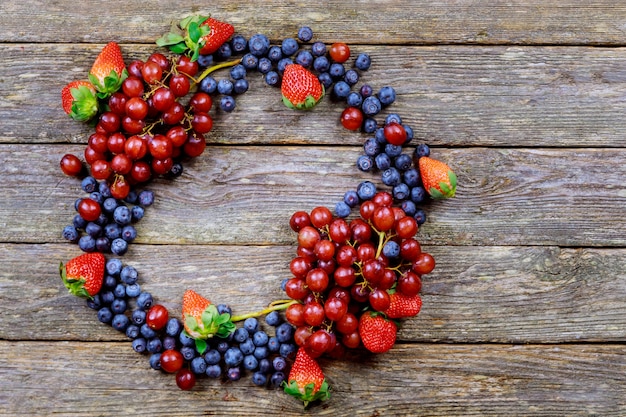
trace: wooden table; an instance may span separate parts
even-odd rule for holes
[[[358,351],[344,360],[322,359],[321,364],[335,391],[331,400],[311,408],[306,414],[341,416],[626,415],[626,208],[626,111],[626,5],[612,0],[498,1],[430,1],[326,2],[250,1],[241,6],[220,0],[211,3],[143,1],[42,2],[30,0],[0,4],[0,220],[0,415],[54,415],[91,416],[300,415],[302,405],[279,391],[255,388],[249,379],[226,384],[204,378],[191,393],[177,390],[173,377],[149,369],[147,357],[134,353],[127,338],[96,320],[95,314],[65,290],[58,276],[58,264],[80,253],[61,238],[61,229],[72,220],[74,199],[83,196],[79,182],[60,173],[58,162],[64,153],[82,153],[91,129],[67,119],[60,106],[60,90],[68,81],[85,76],[99,50],[108,41],[119,41],[128,62],[155,51],[154,40],[185,15],[204,12],[232,22],[245,37],[263,31],[275,42],[309,24],[321,42],[346,41],[355,53],[369,52],[374,64],[362,79],[377,88],[393,85],[399,94],[393,107],[416,132],[415,144],[425,142],[458,173],[460,184],[456,199],[427,205],[428,220],[418,234],[424,248],[435,256],[438,268],[423,280],[423,309],[419,316],[403,323],[395,349],[378,357]],[[139,269],[141,283],[175,314],[185,289],[191,288],[240,312],[258,309],[283,295],[278,287],[295,252],[295,235],[288,229],[288,218],[295,210],[309,210],[318,205],[331,206],[360,181],[379,177],[358,172],[354,164],[366,136],[342,129],[338,122],[341,106],[326,100],[310,114],[291,111],[282,106],[278,92],[252,73],[251,90],[238,100],[236,112],[216,116],[208,150],[175,181],[158,179],[150,185],[158,198],[139,225],[139,237],[123,260]]]

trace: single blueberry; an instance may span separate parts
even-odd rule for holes
[[[372,96],[373,92],[373,89],[371,85],[367,84],[362,84],[359,91],[361,95],[365,98]]]
[[[253,371],[257,369],[258,367],[258,359],[252,355],[246,355],[243,359],[243,368],[249,371]]]
[[[133,284],[137,282],[138,278],[138,271],[133,266],[129,265],[125,265],[121,270],[119,275],[122,282],[126,284]]]
[[[317,57],[320,56],[324,56],[326,53],[326,46],[323,42],[319,41],[312,43],[310,50],[311,49],[312,54]]]
[[[243,354],[252,354],[254,351],[255,347],[254,343],[252,339],[248,338],[244,342],[239,344],[239,348],[240,348]]]
[[[104,236],[111,240],[111,241],[118,238],[121,238],[122,228],[120,225],[114,222],[112,222],[104,226]]]
[[[207,366],[206,372],[205,372],[208,377],[213,378],[218,378],[220,377],[222,372],[221,368],[219,364],[215,364]]]
[[[272,365],[269,359],[265,358],[258,361],[259,363],[258,368],[259,372],[266,374],[272,370]]]
[[[262,74],[266,74],[270,72],[271,71],[273,67],[273,63],[267,58],[263,57],[259,59],[258,64],[257,70]]]
[[[307,68],[311,67],[314,61],[314,58],[310,51],[306,50],[301,50],[303,51],[298,52],[294,60],[295,63]]]
[[[396,113],[391,113],[387,115],[385,119],[385,124],[389,124],[393,122],[400,124],[402,124],[402,120],[400,115]]]
[[[421,209],[417,209],[414,215],[413,216],[419,225],[425,223],[426,219],[426,213]]]
[[[369,55],[365,53],[360,53],[355,60],[355,67],[360,70],[365,71],[366,71],[370,68],[371,64],[371,59]]]
[[[267,382],[267,377],[264,372],[258,371],[253,373],[252,378],[251,378],[253,383],[258,386],[265,386]]]
[[[323,72],[318,75],[318,79],[325,89],[327,89],[333,84],[333,80],[329,73],[327,72]]]
[[[404,124],[402,126],[404,127],[406,134],[406,140],[404,144],[406,145],[408,143],[414,138],[414,132],[412,128],[408,125]]]
[[[224,361],[227,366],[231,367],[235,367],[239,365],[243,360],[244,355],[241,350],[237,347],[231,347],[224,353]]]
[[[277,388],[281,386],[285,379],[285,375],[283,372],[277,371],[272,374],[270,378],[270,382],[271,386]]]
[[[259,359],[267,358],[269,354],[269,350],[268,350],[267,346],[258,346],[254,349],[254,353],[253,353],[256,358]]]
[[[147,339],[149,339],[153,338],[157,336],[157,333],[150,327],[149,327],[147,323],[145,323],[140,326],[140,332],[143,337]]]
[[[229,95],[225,95],[221,97],[220,102],[220,108],[225,112],[231,112],[235,109],[236,105],[236,101],[235,98]]]
[[[410,189],[408,185],[404,183],[401,183],[393,187],[392,194],[395,199],[399,201],[403,201],[407,199],[409,197],[410,193]]]
[[[270,71],[265,74],[265,83],[271,86],[275,86],[279,85],[280,78],[278,73],[275,71]]]
[[[249,82],[245,79],[241,78],[243,79],[240,79],[236,80],[233,86],[233,92],[236,94],[242,94],[249,90]]]
[[[185,360],[190,361],[195,357],[196,357],[196,351],[195,346],[182,346],[180,350],[181,355],[182,355]]]
[[[407,216],[414,216],[417,210],[415,203],[410,200],[406,200],[402,202],[401,206],[400,206]]]
[[[130,243],[134,241],[137,236],[137,232],[134,226],[130,225],[127,225],[122,228],[121,234],[121,238],[127,242]]]
[[[285,73],[284,72],[284,71],[287,65],[290,65],[294,63],[293,59],[289,58],[282,58],[281,61],[280,59],[276,65],[276,68],[279,74]]]
[[[127,203],[134,204],[137,202],[138,195],[136,191],[132,189],[131,189],[127,196],[122,200]]]
[[[402,153],[402,147],[401,145],[397,145],[389,144],[389,143],[385,145],[385,153],[387,153],[390,157],[394,158],[398,156]]]
[[[217,88],[217,82],[213,77],[209,76],[206,76],[200,83],[200,90],[208,94],[212,94],[216,92]]]
[[[161,353],[154,353],[150,356],[149,361],[149,363],[152,369],[156,370],[160,370],[161,368],[161,364],[160,360],[161,356]]]
[[[269,337],[265,331],[259,330],[255,332],[252,338],[253,341],[255,346],[263,346],[267,345],[269,338]]]
[[[313,37],[313,32],[311,28],[307,26],[304,26],[298,29],[298,37],[301,41],[306,42],[310,42]]]
[[[336,203],[335,208],[335,215],[340,218],[345,218],[349,216],[351,212],[351,208],[343,201],[340,201]]]
[[[359,203],[359,197],[356,191],[357,190],[349,190],[344,193],[344,196],[343,201],[351,208],[352,208],[356,207]]]
[[[73,222],[72,222],[75,228],[80,229],[84,229],[86,226],[88,222],[84,219],[78,214],[76,214],[73,218]]]
[[[144,207],[146,207],[151,206],[154,202],[154,194],[152,191],[148,190],[143,190],[138,194],[138,198],[137,200],[140,205]]]
[[[97,181],[94,177],[90,176],[86,176],[81,182],[81,188],[87,193],[91,193],[97,190],[99,186]]]
[[[369,181],[362,181],[357,187],[357,193],[360,200],[363,201],[370,200],[375,195],[376,191],[376,185]]]
[[[147,342],[145,338],[135,338],[132,343],[132,347],[136,352],[141,353],[145,352],[147,347]]]
[[[199,66],[204,68],[208,67],[212,65],[214,59],[212,54],[208,54],[206,55],[199,55],[197,61]]]
[[[405,154],[401,154],[395,158],[394,164],[396,168],[402,172],[406,171],[411,168],[412,164],[412,159],[410,155]]]
[[[426,157],[430,155],[430,149],[428,145],[424,144],[419,144],[415,149],[414,153],[414,157],[418,159],[419,158],[425,156],[427,156]]]
[[[410,200],[417,204],[422,202],[425,200],[426,196],[426,192],[424,188],[420,186],[417,186],[410,189]]]
[[[228,95],[232,94],[232,93],[234,86],[232,81],[228,79],[219,79],[217,89],[220,94],[224,95]]]
[[[136,339],[140,334],[140,327],[134,324],[129,324],[126,329],[125,333],[128,338],[132,339]]]
[[[125,297],[126,293],[125,285],[121,283],[118,284],[117,283],[113,289],[114,296],[117,298],[121,298]]]
[[[274,353],[278,352],[280,347],[280,343],[276,337],[274,336],[273,336],[269,338],[267,344],[268,350],[273,353]]]
[[[78,245],[81,250],[85,252],[94,252],[96,249],[96,244],[95,240],[92,236],[86,235],[80,237],[78,241]]]
[[[218,49],[215,53],[215,57],[221,60],[225,60],[230,58],[233,54],[230,43],[224,42]]]
[[[94,238],[96,238],[101,235],[102,231],[102,227],[99,225],[93,222],[89,222],[86,226],[85,228],[85,232],[89,235]]]
[[[367,172],[371,171],[373,169],[374,165],[374,161],[371,156],[366,155],[362,155],[358,157],[357,162],[357,168],[362,171]]]
[[[397,258],[400,254],[400,247],[398,243],[392,240],[386,243],[383,247],[383,251],[382,251],[385,256],[389,258]]]
[[[99,183],[98,190],[102,196],[106,199],[106,198],[110,198],[111,196],[110,186],[108,185],[106,181],[103,181]]]
[[[104,305],[110,305],[113,301],[115,298],[115,297],[112,291],[102,291],[100,294],[101,300]]]
[[[239,343],[242,343],[246,341],[249,337],[250,336],[248,331],[242,327],[235,329],[234,336],[234,340]]]
[[[363,100],[362,109],[363,113],[367,116],[375,116],[380,112],[382,107],[381,103],[377,97],[373,96],[369,96]]]
[[[407,184],[410,187],[414,187],[418,185],[420,180],[420,175],[417,169],[415,168],[411,168],[406,170],[403,174],[403,182]]]
[[[336,62],[331,64],[328,72],[334,80],[338,80],[343,78],[345,74],[345,68],[343,64],[337,63]]]
[[[283,55],[286,56],[291,56],[297,52],[299,48],[299,45],[296,39],[290,37],[284,39],[281,44],[281,50]]]
[[[97,316],[99,321],[103,323],[110,323],[113,317],[112,311],[107,307],[103,307],[98,310]]]
[[[136,205],[131,208],[131,212],[132,220],[133,222],[137,222],[143,218],[145,213],[145,209],[140,206]]]
[[[344,76],[344,80],[348,85],[352,86],[358,83],[359,79],[359,75],[357,71],[350,69],[345,72]]]
[[[131,319],[134,324],[140,326],[144,324],[145,322],[146,316],[146,312],[143,310],[135,309],[131,314]]]
[[[221,360],[221,356],[220,352],[215,349],[210,349],[205,353],[205,357],[204,357],[207,364],[212,365],[218,364]]]
[[[99,294],[95,294],[92,298],[86,300],[86,303],[88,307],[95,310],[99,310],[102,306],[102,302]]]
[[[231,50],[235,53],[243,53],[247,48],[247,40],[241,35],[234,35],[231,40],[230,42],[231,46]]]
[[[241,62],[244,67],[248,70],[251,70],[256,69],[259,63],[259,58],[258,58],[254,55],[250,53],[243,55]]]
[[[270,47],[267,53],[267,58],[271,60],[273,62],[277,62],[284,57],[283,56],[283,55],[281,47],[275,45]]]
[[[127,206],[123,205],[119,205],[114,211],[113,214],[113,218],[115,222],[122,226],[130,223],[131,221],[132,215],[130,210]]]
[[[380,153],[381,151],[381,146],[375,138],[368,138],[364,143],[364,150],[365,154],[369,156],[374,157]]]
[[[396,97],[396,93],[392,86],[386,86],[381,88],[378,94],[378,97],[382,106],[387,106],[391,104],[395,101]]]
[[[163,339],[162,343],[163,347],[163,350],[168,350],[175,349],[177,344],[176,338],[171,336],[165,336]]]
[[[207,363],[203,357],[199,356],[194,358],[193,359],[190,364],[190,369],[193,373],[198,375],[205,374],[207,367]]]
[[[108,197],[103,201],[102,206],[102,210],[106,213],[108,214],[112,214],[117,207],[118,203],[117,199],[116,199],[112,197]]]
[[[280,356],[287,359],[292,359],[295,357],[297,349],[295,345],[292,343],[282,343],[280,347],[279,352]]]
[[[284,371],[287,367],[287,362],[285,358],[281,356],[278,356],[273,359],[272,363],[273,367],[276,371]]]
[[[106,274],[103,280],[102,288],[108,290],[112,290],[117,286],[118,282],[116,277]]]
[[[115,298],[111,304],[110,308],[113,313],[117,314],[121,314],[125,312],[127,308],[127,304],[124,298]]]
[[[281,317],[278,311],[272,311],[265,316],[265,321],[268,325],[273,327],[277,326],[282,322]]]
[[[104,200],[104,198],[100,192],[99,191],[95,191],[91,193],[90,193],[89,197],[90,199],[95,201],[99,204],[102,204]]]
[[[284,322],[277,327],[276,328],[276,336],[279,342],[284,343],[289,341],[293,338],[294,330],[293,326],[286,322]]]
[[[317,56],[313,61],[313,69],[319,73],[328,71],[330,68],[330,62],[326,56]]]
[[[354,107],[359,108],[361,107],[363,98],[362,98],[361,94],[357,92],[351,91],[348,95],[346,99],[347,105],[350,107]],[[374,119],[370,119],[368,120],[372,120]]]
[[[241,371],[239,367],[232,367],[227,369],[227,376],[230,381],[238,381],[241,377]]]
[[[80,237],[78,230],[73,226],[75,225],[67,225],[63,230],[62,234],[63,238],[73,243],[79,242],[78,241]]]
[[[381,179],[384,184],[388,186],[394,186],[400,183],[401,181],[401,175],[399,171],[394,167],[390,167],[382,172]]]
[[[254,334],[258,329],[259,327],[259,323],[257,318],[254,317],[250,317],[244,320],[243,326],[250,334]]]
[[[190,347],[195,346],[195,339],[194,339],[188,335],[185,331],[181,331],[179,334],[179,342],[180,342],[182,346],[186,346]]]
[[[146,310],[150,308],[153,304],[153,298],[151,294],[147,292],[142,292],[137,298],[136,303],[137,307],[142,310]]]
[[[171,317],[173,318],[169,318],[166,325],[165,330],[166,335],[173,337],[178,337],[183,327],[181,321],[177,318]]]
[[[270,42],[267,36],[263,34],[255,34],[249,39],[248,44],[248,48],[251,54],[258,57],[266,55],[268,51],[270,46]]]
[[[334,84],[333,89],[333,96],[338,99],[345,100],[348,96],[350,92],[350,85],[344,81],[339,81]]]
[[[163,347],[162,342],[159,337],[155,337],[148,340],[146,350],[150,353],[156,353],[161,352]]]

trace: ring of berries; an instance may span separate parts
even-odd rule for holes
[[[399,320],[417,315],[421,308],[421,278],[435,268],[434,258],[422,250],[416,236],[425,216],[423,208],[428,200],[455,196],[457,178],[446,163],[431,158],[428,145],[418,144],[411,155],[402,152],[413,139],[413,132],[397,113],[388,112],[382,124],[375,119],[397,98],[394,88],[385,85],[376,93],[368,83],[355,88],[372,59],[363,52],[347,67],[351,52],[347,44],[312,42],[312,29],[303,26],[296,36],[274,46],[262,33],[247,39],[235,33],[234,26],[207,16],[189,16],[155,42],[170,51],[154,52],[144,61],[125,62],[119,44],[111,42],[98,54],[86,79],[69,82],[61,92],[62,108],[73,119],[95,125],[84,152],[84,161],[72,154],[63,155],[60,164],[63,173],[81,178],[81,187],[88,195],[76,200],[74,221],[63,230],[63,236],[86,252],[60,265],[61,278],[70,293],[87,299],[87,306],[97,311],[98,320],[128,335],[136,352],[147,354],[152,368],[176,375],[176,384],[182,389],[192,389],[200,376],[234,381],[249,373],[256,385],[282,389],[307,404],[330,397],[330,388],[316,359],[322,355],[340,359],[347,349],[365,349],[376,354],[389,351],[396,342]],[[237,97],[248,90],[247,74],[260,73],[267,85],[280,87],[280,98],[289,109],[312,110],[325,95],[346,106],[340,121],[345,128],[368,135],[356,164],[361,172],[377,172],[386,190],[379,190],[373,181],[363,179],[355,189],[346,191],[333,210],[321,205],[308,212],[296,211],[288,221],[298,246],[289,266],[290,277],[279,283],[288,298],[272,302],[264,310],[236,315],[226,304],[214,304],[191,288],[184,291],[181,315],[173,315],[140,285],[138,270],[120,261],[137,235],[136,224],[154,201],[154,194],[144,187],[156,176],[179,177],[185,163],[206,151],[206,136],[212,129],[217,99],[221,112],[235,111]],[[213,75],[229,68],[228,76],[217,80]]]

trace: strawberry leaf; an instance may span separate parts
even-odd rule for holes
[[[192,42],[194,43],[198,43],[199,39],[200,41],[201,33],[200,28],[196,22],[191,22],[188,28],[189,37]]]
[[[312,402],[318,400],[323,401],[330,398],[330,387],[325,378],[318,391],[314,392],[315,387],[315,383],[310,383],[304,386],[302,391],[295,380],[288,381],[290,383],[283,382],[284,392],[303,402],[305,408]]]
[[[195,339],[195,346],[197,351],[200,355],[204,354],[208,347],[206,340],[202,339]]]
[[[175,45],[179,43],[184,42],[184,39],[182,35],[175,33],[167,33],[156,40],[156,44],[159,46],[168,46]]]

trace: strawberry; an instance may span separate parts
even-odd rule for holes
[[[196,340],[197,346],[206,349],[206,342],[203,341],[216,335],[224,338],[235,330],[235,326],[230,319],[230,314],[226,313],[220,314],[215,306],[207,299],[192,290],[188,290],[183,294],[182,308],[182,312],[184,328],[188,335]]]
[[[378,313],[370,311],[366,311],[361,316],[359,320],[359,325],[358,329],[361,340],[366,349],[374,353],[382,353],[386,352],[392,348],[396,341],[397,327],[393,321],[389,320],[382,315]]]
[[[60,263],[60,274],[64,284],[68,289],[71,294],[90,299],[100,291],[104,279],[105,271],[105,258],[103,254],[99,252],[81,254],[64,264]]]
[[[313,108],[321,99],[325,94],[324,88],[317,77],[311,72],[299,64],[288,64],[285,68],[281,85],[281,90],[283,103],[291,109],[306,110]]]
[[[407,296],[398,292],[390,294],[390,306],[383,312],[390,318],[401,318],[412,317],[418,314],[423,304],[419,295],[411,296]]]
[[[324,401],[330,397],[330,387],[326,381],[320,366],[315,359],[311,357],[307,351],[303,348],[299,348],[297,352],[295,360],[291,368],[287,381],[283,383],[285,393],[286,393],[304,402],[304,407],[307,407],[310,402],[317,400]]]
[[[234,26],[228,23],[217,20],[213,18],[209,18],[200,25],[203,26],[207,26],[211,29],[209,33],[201,38],[201,47],[199,53],[203,55],[207,55],[215,53],[234,33]]]
[[[62,89],[61,94],[62,106],[65,112],[73,119],[79,121],[87,121],[93,118],[98,112],[98,102],[95,87],[89,81],[73,81],[69,83]]]
[[[418,162],[420,173],[425,190],[429,193],[432,198],[437,199],[452,197],[455,195],[457,183],[457,177],[447,164],[432,158],[424,156],[419,158]]]
[[[128,74],[119,45],[115,42],[109,42],[101,51],[94,62],[89,73],[89,79],[98,92],[98,98],[105,98],[118,91]]]

